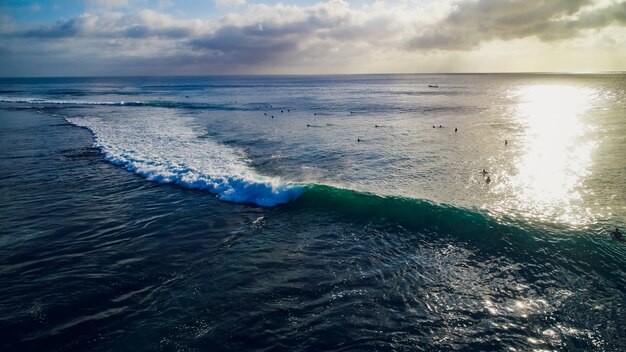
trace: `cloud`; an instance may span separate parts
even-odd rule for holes
[[[52,25],[49,25],[21,32],[20,35],[26,37],[53,38],[59,38],[75,36],[81,32],[81,29],[89,19],[89,15],[83,15],[81,17],[64,21],[60,21]]]
[[[129,1],[127,0],[86,0],[86,4],[94,7],[107,8],[125,7],[129,6]]]
[[[263,5],[254,7],[249,11],[256,13],[256,16],[243,15],[223,22],[221,26],[213,32],[191,41],[192,49],[210,52],[240,60],[251,61],[257,60],[264,61],[283,55],[287,52],[292,52],[308,45],[312,42],[320,39],[323,34],[337,28],[350,25],[350,18],[346,17],[346,3],[337,1],[306,8],[279,5],[272,7]]]
[[[616,3],[600,8],[594,7],[595,2],[590,0],[479,0],[459,2],[453,11],[442,20],[418,33],[408,41],[407,48],[414,49],[468,50],[478,47],[481,43],[494,40],[511,40],[531,37],[535,37],[542,41],[551,41],[572,38],[579,35],[582,30],[603,28],[612,24],[624,24],[626,20],[626,2]]]
[[[222,7],[237,6],[245,5],[246,4],[246,0],[215,0],[215,4],[218,6]]]
[[[10,16],[2,14],[0,14],[0,35],[3,33],[10,33],[15,31],[14,25],[12,21]]]
[[[161,14],[151,10],[143,10],[136,14],[128,15],[111,12],[99,15],[87,13],[75,18],[28,30],[18,31],[10,34],[16,36],[48,39],[71,38],[126,38],[139,39],[151,37],[157,37],[173,39],[189,38],[202,31],[202,27],[209,28],[203,21],[177,21],[166,15]]]
[[[408,13],[401,7],[393,8],[381,3],[359,9],[352,9],[346,1],[331,1],[304,7],[284,5],[252,5],[245,12],[224,18],[216,29],[189,42],[194,50],[208,54],[213,58],[228,59],[235,63],[298,62],[318,59],[326,61],[332,56],[335,62],[345,55],[352,58],[355,51],[362,52],[363,47],[368,47],[374,50],[385,47],[391,49],[399,48],[403,40],[403,29],[411,23],[413,13]]]
[[[135,10],[119,8],[128,5],[127,1],[89,1],[102,7],[73,18],[30,27],[11,22],[9,17],[0,18],[0,47],[4,48],[2,59],[8,63],[4,71],[46,58],[47,62],[71,62],[78,69],[80,60],[91,63],[86,69],[93,70],[95,66],[122,74],[128,71],[160,74],[164,72],[190,74],[194,72],[206,73],[310,72],[318,69],[339,72],[365,67],[382,68],[401,64],[404,70],[421,69],[410,62],[430,63],[429,57],[444,57],[439,54],[463,51],[476,51],[493,43],[522,41],[531,37],[533,42],[550,43],[592,35],[594,31],[626,25],[626,1],[600,0],[495,0],[435,1],[418,7],[410,2],[391,4],[380,0],[356,8],[341,0],[330,0],[306,6],[279,4],[247,4],[219,19],[179,19],[152,9]],[[613,37],[615,49],[625,45],[622,37]],[[603,33],[603,42],[608,43],[607,33]],[[459,59],[450,53],[449,58]]]
[[[299,52],[316,53],[322,58],[330,52],[337,56],[343,52],[354,52],[353,46],[398,46],[401,41],[398,29],[411,22],[411,16],[404,14],[401,8],[390,8],[381,3],[357,10],[351,9],[346,1],[334,0],[309,6],[301,6],[277,4],[272,6],[261,4],[248,6],[245,11],[229,15],[217,21],[193,20],[175,20],[171,17],[153,10],[143,10],[133,14],[105,12],[99,14],[87,13],[75,18],[21,31],[5,34],[7,36],[53,41],[65,39],[88,42],[101,53],[107,49],[130,47],[129,41],[135,43],[134,54],[140,47],[147,47],[145,39],[151,39],[149,52],[154,52],[156,47],[168,51],[160,56],[172,55],[171,47],[177,47],[176,51],[187,50],[185,54],[194,57],[203,57],[212,62],[228,62],[235,66],[284,61],[288,58],[298,60]],[[128,51],[116,54],[127,55]]]

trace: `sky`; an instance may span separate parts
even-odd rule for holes
[[[0,0],[0,76],[107,76],[152,75],[407,73],[470,72],[573,72],[626,71],[626,0],[467,0],[329,1],[197,0],[180,1],[170,0]]]

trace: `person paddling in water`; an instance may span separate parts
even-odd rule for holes
[[[618,230],[620,229],[616,227],[614,232],[610,233],[618,240],[621,241],[625,241],[625,240],[622,233]]]

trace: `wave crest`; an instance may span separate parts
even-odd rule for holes
[[[246,106],[235,106],[231,104],[213,104],[196,102],[159,100],[155,101],[101,101],[79,100],[70,100],[48,99],[24,97],[4,97],[0,96],[0,103],[24,104],[39,105],[61,105],[94,106],[126,106],[149,107],[171,108],[192,109],[215,110],[247,110]]]

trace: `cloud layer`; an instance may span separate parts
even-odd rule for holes
[[[457,4],[451,13],[435,25],[414,36],[409,42],[409,49],[467,50],[475,48],[484,42],[496,39],[507,40],[535,37],[542,41],[550,41],[567,39],[579,36],[583,30],[599,29],[611,25],[626,25],[626,2],[614,3],[604,7],[596,8],[594,0],[540,0],[524,1],[480,0],[473,2],[465,2]]]
[[[331,71],[340,72],[358,64],[366,68],[368,63],[384,67],[384,61],[408,61],[412,58],[434,56],[469,51],[475,52],[492,43],[523,40],[551,44],[595,36],[613,28],[618,35],[610,38],[616,47],[624,47],[623,28],[626,24],[626,1],[588,0],[472,0],[415,5],[409,2],[392,5],[381,1],[355,8],[341,0],[332,0],[306,6],[253,4],[245,5],[245,1],[228,1],[239,9],[219,19],[179,19],[152,9],[144,9],[129,13],[117,12],[126,1],[116,1],[112,7],[100,7],[99,12],[87,12],[77,17],[37,26],[13,23],[9,15],[0,15],[0,57],[5,63],[1,75],[19,74],[33,66],[45,56],[45,62],[51,65],[76,64],[75,68],[91,74],[104,74],[109,70],[116,74],[129,74],[125,71],[143,74],[159,73],[188,74],[282,72],[299,72],[303,73]]]

